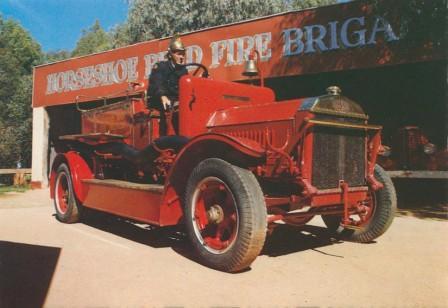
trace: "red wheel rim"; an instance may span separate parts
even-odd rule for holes
[[[69,189],[69,184],[67,176],[64,172],[60,172],[56,180],[56,191],[55,189],[56,194],[55,196],[57,209],[61,214],[65,214],[67,212],[70,192]]]
[[[231,191],[225,183],[216,177],[207,177],[198,183],[193,194],[192,203],[192,217],[191,217],[195,235],[207,251],[216,254],[220,254],[225,252],[231,248],[237,238],[239,217],[234,196]]]

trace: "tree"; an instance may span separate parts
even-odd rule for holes
[[[308,1],[300,0],[291,0],[290,3],[291,9],[296,9],[294,10],[300,9],[304,9],[309,8],[322,6],[329,5],[337,3],[337,1],[329,0],[306,0]]]
[[[61,61],[67,59],[71,57],[71,52],[67,50],[63,49],[64,50],[50,51],[45,54],[45,63],[48,63]]]
[[[218,0],[214,1],[200,0],[171,0],[167,1],[149,0],[130,0],[128,19],[125,24],[129,44],[147,40],[169,36],[178,33],[182,33],[196,30],[240,21],[252,18],[259,17],[286,11],[336,3],[336,0],[234,0]]]
[[[33,40],[29,33],[16,22],[10,19],[4,20],[0,15],[0,48],[6,48],[4,52],[12,53],[10,55],[20,63],[20,70],[22,74],[32,73],[33,66],[39,63],[42,59],[42,53],[39,44]]]
[[[373,0],[374,12],[378,15],[386,17],[386,19],[391,19],[395,16],[400,16],[400,40],[410,48],[424,44],[429,48],[436,47],[446,47],[447,23],[447,0],[435,0],[431,1],[419,0],[403,0],[391,2],[383,0]]]
[[[123,23],[115,26],[109,32],[112,42],[112,48],[117,48],[126,46],[130,44],[131,44],[130,38],[129,35],[129,28],[127,23]]]
[[[4,20],[0,14],[0,168],[11,167],[15,167],[16,163],[21,160],[23,166],[30,166],[31,158],[31,130],[32,126],[31,113],[32,75],[32,67],[43,62],[43,56],[39,44],[33,40],[29,33],[21,27],[21,25],[15,21],[10,19]]]
[[[97,19],[94,24],[88,29],[83,29],[81,38],[78,41],[76,46],[72,53],[72,57],[85,55],[99,52],[111,49],[112,47],[112,43],[111,36],[107,33],[104,30]]]

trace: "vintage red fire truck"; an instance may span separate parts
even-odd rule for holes
[[[56,148],[58,152],[51,169],[51,195],[54,200],[57,217],[61,222],[72,223],[79,221],[84,208],[91,208],[157,226],[183,225],[200,263],[219,270],[233,272],[247,268],[261,252],[269,229],[278,223],[303,225],[319,214],[329,229],[345,239],[360,242],[370,242],[385,232],[392,222],[396,205],[396,194],[390,178],[376,162],[380,144],[381,126],[368,124],[368,117],[358,104],[343,96],[337,87],[330,87],[323,96],[280,101],[276,101],[273,91],[267,87],[216,80],[191,74],[183,77],[180,82],[179,116],[179,133],[165,136],[159,134],[160,112],[146,108],[145,89],[134,82],[121,100],[85,111],[80,103],[82,133],[61,136]]]

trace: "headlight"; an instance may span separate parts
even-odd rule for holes
[[[425,154],[430,155],[435,153],[437,148],[436,145],[435,145],[431,143],[428,143],[424,145],[423,150]]]

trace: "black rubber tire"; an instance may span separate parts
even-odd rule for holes
[[[385,186],[374,193],[374,198],[376,203],[374,211],[370,219],[370,221],[359,230],[355,230],[344,228],[340,225],[342,218],[340,215],[331,215],[321,216],[328,229],[342,239],[355,242],[366,243],[370,242],[382,235],[390,226],[394,218],[397,206],[397,199],[395,189],[390,177],[380,165],[376,165],[374,171],[375,178]]]
[[[199,262],[207,266],[221,271],[230,272],[235,272],[247,269],[260,253],[263,247],[265,241],[267,230],[267,216],[266,207],[262,191],[254,175],[249,171],[235,166],[223,160],[215,158],[210,158],[201,162],[193,171],[188,180],[185,197],[185,221],[187,233],[194,251],[196,254]],[[201,236],[197,234],[198,225],[195,221],[199,219],[194,215],[195,208],[194,193],[200,189],[199,185],[211,177],[218,179],[224,183],[231,194],[233,200],[232,205],[237,217],[236,219],[237,231],[231,245],[225,250],[218,252],[211,251]]]
[[[75,223],[79,221],[81,216],[81,206],[74,192],[72,180],[69,167],[64,163],[58,166],[56,173],[56,178],[54,188],[54,203],[56,214],[57,219],[62,222],[67,223]]]

